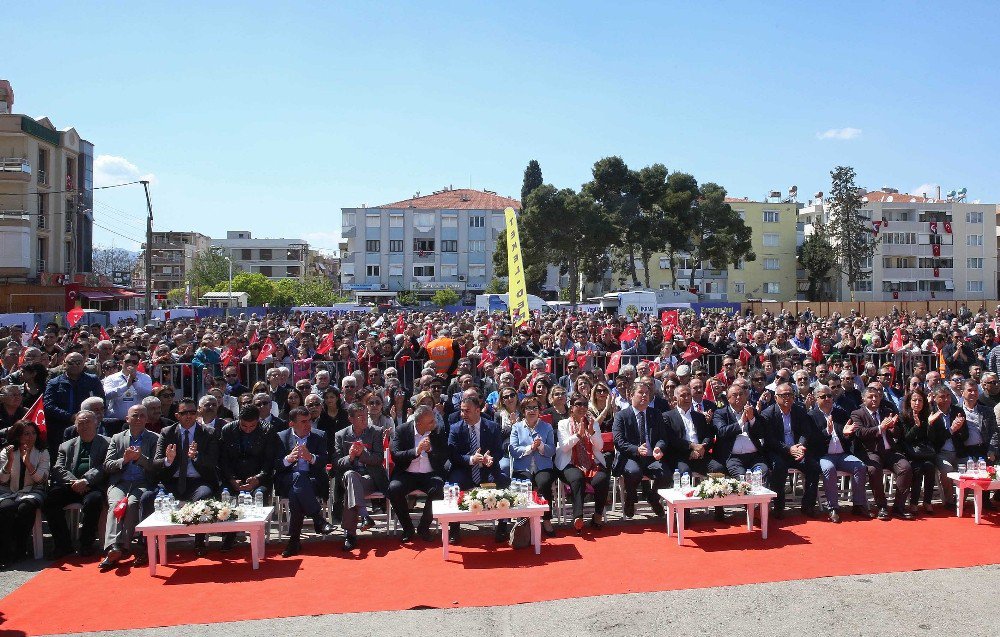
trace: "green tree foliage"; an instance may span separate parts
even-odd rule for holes
[[[398,292],[396,299],[399,304],[405,306],[416,306],[418,303],[418,298],[415,292],[408,291]]]
[[[275,284],[261,273],[241,273],[233,277],[232,288],[233,292],[244,292],[248,294],[248,306],[262,306],[266,303],[271,303],[275,295]],[[227,280],[215,286],[215,291],[222,292],[228,291],[228,277]]]
[[[852,302],[856,283],[869,280],[873,272],[862,268],[863,263],[873,257],[877,247],[877,240],[873,235],[867,219],[861,216],[861,192],[854,182],[855,172],[853,168],[845,166],[837,166],[831,173],[832,181],[830,207],[831,214],[828,231],[833,244],[839,271],[846,275]]]
[[[204,286],[209,287],[216,286],[221,282],[228,282],[229,274],[229,263],[226,258],[226,251],[222,248],[214,247],[206,252],[196,254],[192,261],[192,266],[189,272],[189,280],[193,286]],[[243,270],[234,263],[233,272],[234,277]]]
[[[622,271],[630,275],[634,286],[640,285],[635,265],[636,251],[642,252],[643,241],[642,232],[646,225],[640,222],[641,211],[640,204],[641,184],[638,174],[630,169],[620,157],[614,156],[597,160],[592,169],[592,180],[583,186],[583,193],[591,198],[600,205],[613,227],[616,237],[615,244],[618,254],[617,262],[622,266]]]
[[[756,256],[752,251],[752,231],[725,200],[726,190],[717,184],[709,182],[702,185],[699,190],[700,195],[691,210],[691,230],[687,250],[699,269],[710,262],[714,269],[725,269],[741,260],[750,261],[756,260]],[[695,268],[691,268],[689,286],[694,287]]]
[[[509,288],[507,280],[494,277],[484,290],[483,294],[506,294]]]
[[[458,304],[460,300],[459,295],[454,290],[448,289],[442,289],[436,291],[432,297],[431,302],[439,307],[443,307]]]
[[[831,272],[835,270],[837,263],[836,251],[826,236],[826,228],[819,224],[813,233],[808,236],[798,250],[799,263],[806,273],[809,286],[807,293],[807,301],[820,301],[831,300],[829,284]]]
[[[521,192],[521,196],[522,210],[526,204],[526,200],[532,191],[543,184],[542,172],[539,163],[533,159],[529,161],[524,173],[523,182]]]

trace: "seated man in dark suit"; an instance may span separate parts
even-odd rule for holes
[[[671,475],[675,469],[682,473],[707,475],[711,473],[726,473],[725,467],[711,457],[710,452],[715,436],[715,430],[702,413],[694,408],[690,386],[680,385],[673,391],[677,407],[664,412],[668,453],[665,475]],[[716,519],[721,519],[723,515],[723,507],[716,507],[715,512]],[[681,485],[671,485],[677,489]]]
[[[666,433],[661,413],[647,408],[654,392],[648,382],[639,381],[633,385],[629,407],[618,412],[613,419],[612,432],[617,452],[613,474],[623,476],[625,491],[623,514],[629,518],[634,516],[637,489],[645,476],[654,484],[643,483],[644,494],[657,517],[663,517],[664,511],[656,490],[665,487],[667,480],[664,469],[667,453]]]
[[[868,517],[868,511],[866,490],[867,470],[863,462],[853,455],[855,425],[850,422],[850,414],[834,404],[833,391],[829,386],[820,384],[815,387],[816,407],[808,413],[813,420],[816,439],[815,450],[821,454],[820,465],[830,520],[835,523],[840,523],[839,502],[838,470],[851,473],[851,488],[853,496],[852,515]]]
[[[60,445],[57,459],[50,472],[51,485],[44,502],[45,512],[55,547],[52,559],[57,559],[70,553],[72,548],[64,507],[70,504],[82,504],[79,554],[83,556],[93,555],[96,551],[96,536],[101,510],[105,500],[104,488],[105,482],[104,464],[110,441],[107,437],[97,435],[97,416],[91,411],[82,410],[74,416],[75,426],[79,435]]]
[[[801,507],[804,514],[810,517],[817,516],[816,506],[819,476],[819,459],[810,446],[816,439],[812,420],[803,406],[795,403],[795,388],[789,383],[778,383],[775,393],[776,402],[764,410],[759,417],[764,427],[764,442],[770,458],[772,469],[769,488],[777,493],[774,503],[774,516],[779,519],[783,518],[785,505],[785,485],[790,467],[800,470],[804,477],[804,493]]]
[[[481,404],[477,397],[464,396],[460,405],[461,419],[450,427],[448,442],[451,460],[450,481],[458,484],[464,491],[485,483],[493,483],[499,488],[506,488],[510,483],[510,477],[500,470],[499,458],[502,453],[502,438],[499,425],[482,417]],[[507,529],[507,520],[499,520],[496,528],[495,539],[499,542],[505,538]],[[460,528],[458,524],[453,524],[450,530],[450,541],[457,544],[460,534]]]
[[[863,406],[851,413],[851,421],[855,426],[856,451],[862,461],[867,465],[868,479],[878,511],[878,519],[885,521],[891,519],[883,479],[883,468],[891,469],[896,478],[894,504],[895,513],[903,519],[912,520],[915,516],[905,508],[912,480],[912,468],[902,449],[903,427],[898,417],[882,404],[882,391],[874,386],[865,389],[863,396]]]
[[[279,432],[274,438],[275,488],[279,496],[288,498],[290,514],[289,525],[289,540],[282,554],[283,558],[299,554],[302,523],[306,516],[312,517],[317,532],[328,536],[334,529],[324,518],[317,497],[327,497],[329,489],[326,467],[328,456],[328,444],[321,432],[312,431],[309,411],[302,407],[296,407],[289,412],[290,428]]]
[[[369,424],[368,410],[361,403],[352,403],[347,409],[350,426],[335,433],[334,462],[339,482],[343,489],[344,497],[342,525],[345,535],[343,551],[352,551],[357,543],[356,533],[360,517],[364,530],[373,526],[367,511],[367,496],[375,492],[387,493],[388,480],[383,462],[383,428]],[[319,400],[316,395],[309,397]]]
[[[434,541],[429,529],[433,516],[432,501],[443,496],[444,477],[449,453],[447,428],[437,426],[434,410],[422,404],[414,411],[412,424],[408,422],[398,426],[391,442],[391,453],[394,465],[388,494],[394,511],[403,529],[401,539],[403,543],[410,541],[416,532],[424,541]],[[416,530],[410,517],[410,509],[407,502],[408,495],[415,490],[424,491],[426,497],[421,518]]]
[[[764,433],[763,423],[756,415],[754,409],[748,402],[748,392],[741,383],[735,383],[727,389],[728,406],[715,411],[713,415],[713,427],[717,433],[712,452],[715,460],[723,467],[732,479],[743,479],[747,471],[759,469],[766,478],[770,470],[762,440]]]
[[[197,409],[193,400],[183,398],[178,404],[177,415],[179,422],[167,427],[160,432],[154,463],[156,469],[160,471],[163,484],[179,501],[192,501],[210,499],[218,490],[218,441],[214,431],[195,421]],[[199,557],[207,554],[206,534],[195,534],[195,552]]]
[[[259,488],[265,489],[265,502],[268,502],[268,493],[271,487],[273,466],[270,454],[270,433],[266,425],[261,425],[259,421],[259,410],[253,406],[247,406],[241,411],[237,421],[225,424],[221,431],[219,447],[219,472],[222,488],[228,489],[235,498],[241,492],[253,493]],[[236,533],[228,533],[224,536],[222,550],[227,551],[233,547],[236,539]]]

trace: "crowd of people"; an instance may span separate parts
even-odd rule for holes
[[[442,499],[444,484],[507,486],[512,479],[527,479],[549,504],[542,530],[552,536],[556,486],[568,490],[572,534],[604,526],[610,491],[619,485],[624,518],[634,517],[640,493],[656,517],[665,515],[657,490],[671,485],[675,471],[697,477],[720,473],[737,479],[758,468],[775,494],[773,518],[785,516],[788,473],[796,469],[802,476],[801,514],[840,522],[843,508],[837,473],[850,475],[850,515],[888,520],[933,513],[936,487],[944,507],[954,506],[955,491],[948,474],[967,458],[997,461],[1000,357],[994,313],[963,307],[956,312],[880,316],[750,313],[739,314],[675,312],[638,317],[566,310],[534,315],[515,329],[507,316],[477,312],[293,313],[159,321],[141,327],[129,321],[113,326],[10,326],[0,330],[0,565],[30,557],[32,528],[40,510],[49,524],[54,558],[72,553],[98,558],[104,571],[129,558],[141,565],[147,553],[134,527],[151,512],[159,486],[183,501],[261,489],[288,500],[289,530],[283,556],[299,553],[305,519],[323,536],[341,529],[344,551],[354,550],[379,509],[393,511],[402,529],[401,542],[431,541],[432,501]],[[79,529],[69,529],[64,508],[80,504]],[[196,554],[208,552],[207,537],[195,535]],[[238,539],[231,533],[222,538],[220,550],[231,550]],[[494,527],[498,542],[507,538],[506,523]],[[885,491],[884,471],[892,474],[892,494]],[[461,542],[461,529],[455,526],[449,541]],[[585,499],[593,500],[593,513],[585,516]]]

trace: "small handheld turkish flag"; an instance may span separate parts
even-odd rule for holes
[[[76,325],[83,317],[85,313],[81,307],[75,307],[67,313],[67,319],[71,327]]]

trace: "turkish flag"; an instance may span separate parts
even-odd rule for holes
[[[897,291],[893,291],[893,299],[896,300],[899,298],[899,292]]]
[[[616,374],[620,370],[622,353],[619,351],[613,353],[610,357],[606,367],[605,373],[610,375],[611,374]]]
[[[384,465],[387,472],[391,474],[394,464],[391,454],[388,451],[391,445],[390,438],[390,430],[387,428],[384,433],[383,438],[383,451]]]
[[[170,320],[171,316],[171,312],[170,310],[166,310],[164,316],[165,316],[165,320]]]
[[[39,336],[39,327],[38,323],[35,323],[34,327],[30,335],[28,342],[24,344],[29,344],[34,342]]]
[[[933,244],[932,247],[932,254],[936,257],[940,257],[941,253],[941,248],[940,244]]]
[[[877,221],[873,221],[873,230],[875,235],[878,236],[881,225],[881,221],[875,220]]]
[[[673,310],[664,310],[661,314],[661,325],[665,331],[668,327],[677,327],[679,320],[679,311],[675,309]]]
[[[433,334],[432,325],[428,324],[426,327],[425,334],[424,346],[426,347],[433,339]]]
[[[822,352],[819,338],[813,336],[812,343],[810,350],[810,357],[817,363],[822,361],[824,357]]]
[[[255,329],[254,331],[249,342],[251,345],[257,342],[258,342],[259,338],[258,333]]]
[[[891,340],[889,345],[890,351],[894,353],[900,349],[903,345],[903,340],[901,332],[901,328],[897,327]]]
[[[940,271],[938,267],[934,267],[933,270],[934,277],[937,278],[940,276]]]
[[[325,355],[333,348],[334,340],[334,335],[333,330],[324,336],[316,350],[317,353]]]
[[[713,403],[716,402],[716,398],[714,388],[714,384],[711,382],[707,382],[705,388],[704,396],[704,400],[706,400]]]
[[[141,359],[137,366],[137,371],[143,373],[147,373],[146,370],[146,361]]]
[[[515,383],[520,383],[527,375],[527,369],[515,361],[511,366],[511,371],[515,378]]]
[[[477,369],[482,369],[488,363],[496,361],[497,357],[495,353],[489,350],[482,350],[480,357],[480,361]]]
[[[706,350],[696,342],[692,341],[687,347],[681,356],[682,359],[689,363],[696,359],[700,358]]]
[[[648,363],[650,371],[651,376],[656,374],[659,370],[659,363],[655,361],[649,361]]]
[[[551,374],[553,371],[553,361],[551,357],[545,359],[545,372]]]
[[[943,224],[945,233],[950,234],[952,233],[952,226],[951,222],[945,221]]]
[[[277,348],[269,335],[265,340],[256,361],[258,363],[263,363],[267,357],[271,356]]]
[[[299,327],[300,331],[305,331],[306,327],[306,322],[307,324],[305,313],[303,313],[301,322]]]
[[[620,342],[633,341],[637,339],[639,335],[639,331],[634,325],[629,325],[624,329],[619,337]]]
[[[100,338],[103,340],[110,340],[110,337],[107,332],[103,326],[100,326]]]
[[[395,326],[395,331],[394,329],[395,334],[403,334],[405,329],[405,319],[403,314],[400,314],[397,318]]]
[[[35,423],[39,430],[42,441],[46,440],[47,428],[44,410],[43,397],[41,395],[25,415],[24,419]]]
[[[752,356],[749,350],[748,351],[745,347],[741,347],[739,354],[739,360],[745,367],[749,362]]]
[[[71,327],[76,325],[83,317],[85,313],[81,307],[75,307],[67,313],[67,319]]]
[[[930,221],[929,224],[930,232],[933,234],[937,234],[938,230],[938,223],[935,221]]]

